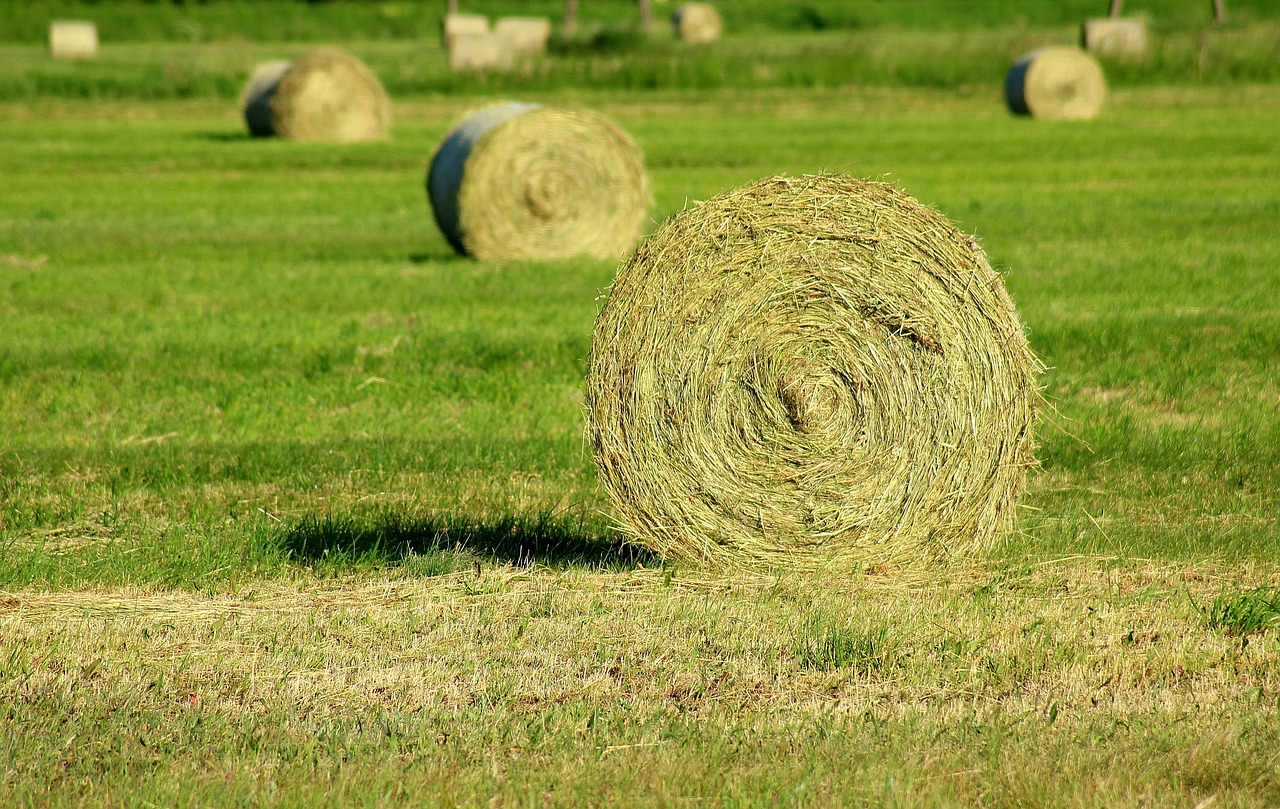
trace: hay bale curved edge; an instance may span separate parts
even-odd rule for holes
[[[599,472],[626,534],[667,558],[712,567],[853,571],[874,563],[921,568],[985,552],[1010,528],[1027,469],[1034,463],[1032,432],[1041,367],[1030,349],[1011,301],[978,245],[940,215],[891,185],[830,174],[799,178],[771,177],[703,202],[670,218],[624,263],[595,325],[586,386],[587,433]]]
[[[309,53],[291,62],[274,62],[258,66],[242,93],[241,104],[251,134],[262,136],[272,135],[294,140],[349,142],[378,139],[384,135],[390,122],[390,101],[375,74],[355,57],[340,50],[326,49]]]
[[[723,26],[720,14],[714,7],[707,3],[685,3],[676,8],[672,14],[672,21],[677,37],[686,43],[697,44],[713,42],[720,38]]]
[[[611,121],[595,113],[512,103],[485,108],[467,117],[450,131],[432,156],[426,179],[426,192],[438,225],[456,251],[482,259],[554,259],[579,256],[617,259],[634,245],[642,227],[649,194],[642,153],[631,138]]]
[[[1012,66],[1006,76],[1004,90],[1007,105],[1014,113],[1052,120],[1088,120],[1098,117],[1106,101],[1107,87],[1101,66],[1091,54],[1077,48],[1043,48],[1026,54]]]
[[[246,123],[251,135],[257,137],[270,137],[276,133],[272,121],[271,100],[281,78],[292,66],[292,61],[274,61],[258,65],[252,74],[241,94],[240,104]]]

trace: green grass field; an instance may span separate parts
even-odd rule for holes
[[[939,87],[894,84],[589,90],[568,81],[398,95],[391,139],[344,147],[249,139],[226,89],[242,79],[238,44],[198,51],[216,84],[188,101],[12,93],[0,109],[0,805],[24,806],[736,805],[1268,807],[1280,804],[1280,83],[1134,81],[1117,89],[1103,118],[1083,125],[1014,119],[1001,106],[998,80]],[[654,190],[653,223],[686,204],[764,175],[832,170],[892,180],[977,235],[1006,278],[1047,376],[1038,455],[1017,534],[990,560],[919,581],[882,568],[826,578],[728,576],[667,566],[614,533],[582,434],[581,390],[593,319],[615,267],[601,262],[481,263],[455,257],[432,222],[421,184],[428,157],[451,121],[500,92],[596,108],[618,120],[644,148]],[[0,56],[31,74],[49,70],[34,47],[11,45]]]

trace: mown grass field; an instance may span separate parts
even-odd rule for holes
[[[581,387],[593,319],[614,268],[606,263],[484,264],[454,257],[432,223],[420,182],[432,147],[460,113],[492,97],[476,92],[400,97],[391,140],[342,147],[249,140],[229,99],[146,101],[33,97],[0,106],[0,804],[33,806],[534,805],[1273,806],[1280,802],[1280,408],[1280,86],[1221,84],[1123,87],[1100,121],[1074,125],[1011,118],[1000,104],[998,80],[959,88],[864,87],[645,92],[544,87],[536,100],[593,106],[618,120],[646,150],[657,221],[686,203],[765,175],[831,169],[894,180],[977,235],[1001,268],[1047,372],[1039,454],[1017,534],[987,563],[908,580],[887,569],[749,578],[665,566],[613,533],[582,436]]]

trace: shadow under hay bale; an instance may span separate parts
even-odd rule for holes
[[[676,36],[686,43],[697,44],[713,42],[719,39],[722,33],[722,18],[714,7],[705,3],[684,3],[671,14]]]
[[[377,139],[384,135],[390,121],[390,101],[376,76],[356,58],[341,51],[329,49],[309,53],[292,62],[271,62],[257,67],[241,95],[241,105],[250,133],[256,136],[276,136],[293,140],[351,142]]]
[[[97,58],[99,50],[99,38],[96,26],[93,22],[79,21],[55,21],[50,24],[49,33],[49,51],[52,58],[64,60],[89,60]]]
[[[1145,60],[1148,54],[1148,34],[1146,20],[1138,18],[1098,18],[1086,20],[1082,25],[1081,34],[1081,44],[1084,49],[1100,57],[1125,62],[1140,62]]]
[[[439,227],[455,250],[477,258],[550,260],[578,256],[616,259],[634,245],[642,227],[649,195],[642,154],[632,139],[611,121],[595,113],[512,103],[486,108],[467,117],[446,136],[432,158],[426,181],[427,195]]]
[[[1040,369],[1002,282],[974,240],[894,186],[834,174],[799,178],[771,177],[698,204],[670,218],[624,263],[594,329],[587,383],[588,435],[602,482],[628,535],[668,559],[716,567],[854,571],[873,563],[922,568],[983,553],[1012,527],[1027,468],[1034,463],[1032,432]]]
[[[1025,55],[1013,65],[1006,76],[1004,90],[1007,105],[1014,113],[1052,120],[1090,120],[1100,115],[1106,100],[1107,88],[1104,74],[1096,58],[1082,50],[1074,48],[1043,48]]]

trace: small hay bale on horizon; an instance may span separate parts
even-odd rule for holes
[[[324,49],[309,53],[291,62],[278,61],[257,66],[241,94],[241,106],[249,131],[256,136],[276,136],[290,140],[349,142],[373,140],[384,136],[390,120],[390,101],[375,74],[354,56],[335,49]]]
[[[544,56],[552,31],[552,24],[548,18],[534,17],[506,17],[497,19],[493,32],[502,42],[516,60]]]
[[[490,28],[487,16],[472,14],[459,14],[451,13],[445,15],[442,21],[442,43],[447,48],[451,48],[453,37],[463,35],[490,34]]]
[[[1007,105],[1014,113],[1052,120],[1091,120],[1101,114],[1107,95],[1107,87],[1103,70],[1094,56],[1078,48],[1050,47],[1032,51],[1014,63],[1006,75],[1004,93]]]
[[[516,68],[516,60],[503,39],[494,32],[484,33],[461,33],[451,37],[448,52],[450,69],[455,72],[506,72]]]
[[[1145,60],[1148,54],[1148,32],[1146,20],[1141,18],[1096,18],[1085,20],[1081,27],[1081,44],[1084,49],[1100,57],[1117,61],[1138,62]]]
[[[835,174],[766,178],[694,205],[670,218],[624,262],[595,325],[586,380],[587,438],[622,531],[668,560],[711,568],[859,572],[876,565],[919,570],[984,554],[1011,530],[1028,467],[1034,464],[1032,431],[1042,367],[1032,353],[1004,284],[973,239],[895,186]]]
[[[436,222],[449,242],[458,252],[478,258],[550,260],[578,256],[616,259],[633,247],[643,225],[649,194],[642,153],[633,140],[612,121],[594,112],[512,103],[486,107],[466,117],[447,134],[432,157],[426,179],[426,191]]]
[[[713,42],[719,39],[722,33],[723,26],[720,14],[714,7],[706,3],[691,2],[682,4],[673,11],[672,20],[676,36],[684,42],[692,44],[700,44]]]
[[[52,21],[49,27],[49,51],[52,58],[63,60],[89,60],[97,58],[99,51],[99,37],[95,23],[87,21]]]

